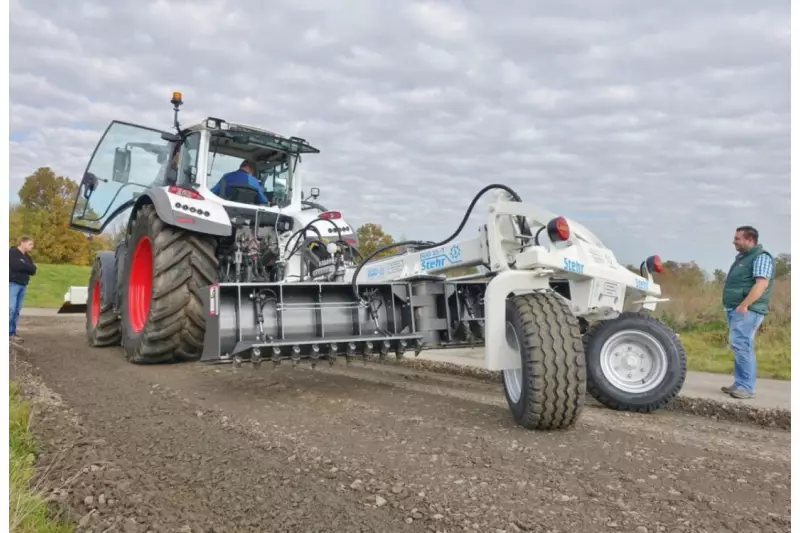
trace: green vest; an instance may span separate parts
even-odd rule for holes
[[[771,258],[771,254],[763,249],[761,245],[756,245],[749,251],[738,255],[728,273],[723,291],[723,305],[727,308],[736,308],[746,297],[755,283],[755,279],[753,275],[753,263],[760,254],[765,253]],[[749,306],[749,310],[764,315],[768,313],[768,306],[773,287],[774,275],[774,268],[770,277],[768,286],[759,299]]]

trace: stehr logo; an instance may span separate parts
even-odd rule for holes
[[[420,255],[420,263],[421,271],[431,270],[444,268],[448,264],[455,265],[461,263],[461,252],[460,245],[454,244],[449,249],[445,247],[441,247],[423,251]]]

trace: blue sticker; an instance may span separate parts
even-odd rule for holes
[[[374,268],[369,268],[367,271],[367,278],[372,278],[376,277],[381,276],[384,274],[384,268],[382,267],[372,267]]]
[[[635,285],[636,289],[641,290],[647,290],[649,285],[649,281],[645,279],[636,276],[635,281]]]
[[[420,255],[420,261],[421,271],[444,268],[447,264],[454,265],[461,263],[461,254],[460,245],[455,244],[448,248],[442,247],[423,251]]]
[[[584,265],[579,261],[567,258],[564,258],[563,263],[563,269],[568,272],[579,273],[577,274],[582,274],[584,270]]]

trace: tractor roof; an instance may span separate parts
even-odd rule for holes
[[[198,125],[193,126],[188,130],[195,131],[206,128],[212,135],[212,146],[217,145],[221,146],[235,145],[236,151],[248,151],[255,152],[261,150],[275,150],[292,154],[319,153],[320,150],[312,146],[304,139],[292,136],[288,138],[273,132],[252,126],[227,122],[221,119],[210,117]]]

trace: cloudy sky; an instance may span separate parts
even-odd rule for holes
[[[485,184],[499,182],[515,188],[523,199],[584,222],[626,262],[637,262],[653,252],[680,261],[696,260],[706,269],[728,266],[734,252],[730,243],[736,225],[755,224],[765,245],[776,254],[790,249],[790,2],[593,0],[548,2],[468,0],[410,1],[366,0],[125,0],[103,1],[11,0],[10,113],[11,202],[24,177],[43,164],[73,178],[80,176],[103,129],[114,118],[169,130],[172,118],[170,96],[175,89],[184,92],[183,124],[211,115],[306,138],[322,152],[305,158],[305,186],[320,186],[324,205],[341,209],[352,223],[377,222],[396,237],[435,239],[452,233],[473,195]],[[476,215],[467,227],[470,237],[481,220]]]

